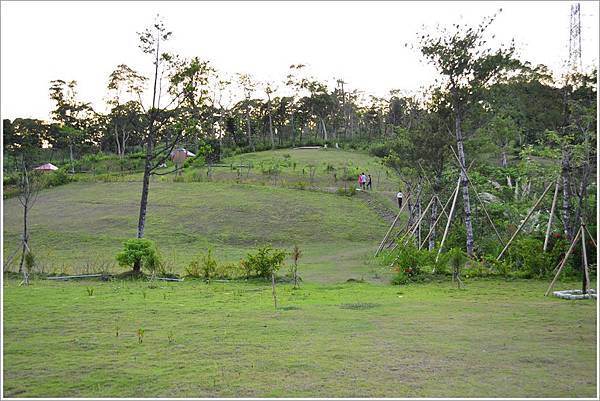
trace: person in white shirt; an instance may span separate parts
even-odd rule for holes
[[[399,191],[397,194],[397,199],[399,208],[402,208],[403,196],[402,192]]]

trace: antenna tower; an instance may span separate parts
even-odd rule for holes
[[[569,44],[569,56],[567,68],[569,72],[582,71],[581,42],[581,24],[580,3],[571,5],[570,13]]]

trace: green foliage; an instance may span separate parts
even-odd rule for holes
[[[348,186],[350,187],[338,187],[337,191],[336,192],[338,195],[343,196],[351,197],[355,195],[356,195],[356,187],[353,185]]]
[[[267,278],[278,271],[282,264],[287,254],[285,250],[271,248],[271,246],[265,246],[260,248],[259,248],[255,254],[248,253],[246,259],[243,259],[240,263],[244,269],[247,277],[254,277]]]
[[[402,285],[411,282],[424,281],[424,268],[434,266],[435,260],[435,253],[424,250],[419,250],[414,246],[408,245],[406,246],[399,246],[398,251],[395,255],[394,268],[395,275],[392,279],[392,284],[397,285]]]
[[[449,266],[455,271],[459,271],[464,265],[468,259],[464,251],[461,248],[455,247],[450,249],[447,253],[447,258],[446,260]]]
[[[216,259],[212,256],[212,249],[208,249],[210,250],[205,254],[200,255],[190,262],[189,266],[185,270],[185,275],[189,277],[196,278],[202,278],[208,282],[216,276],[217,270],[217,263]]]
[[[505,274],[514,275],[521,278],[541,278],[550,276],[553,270],[565,254],[569,244],[566,240],[562,240],[555,242],[549,252],[543,252],[543,239],[531,237],[524,237],[515,240],[507,251],[501,269],[503,269]]]
[[[389,155],[390,151],[389,147],[387,144],[383,143],[375,143],[369,146],[369,154],[376,157],[383,158],[387,157]]]
[[[26,251],[24,259],[25,267],[28,272],[32,272],[36,264],[36,260],[34,255],[31,251]]]
[[[160,255],[153,241],[146,239],[136,239],[138,238],[125,241],[123,245],[124,249],[117,254],[116,258],[120,266],[130,266],[135,268],[135,266],[146,269],[151,272],[156,272],[160,265]]]

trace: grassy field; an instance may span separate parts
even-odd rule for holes
[[[328,285],[307,284],[296,290],[289,285],[278,285],[280,310],[274,311],[268,283],[206,284],[198,282],[160,283],[154,288],[146,282],[96,282],[64,283],[36,281],[29,288],[19,287],[16,280],[4,280],[4,395],[16,397],[233,397],[317,396],[322,397],[592,397],[596,396],[596,303],[592,301],[570,301],[543,297],[546,281],[469,281],[463,291],[444,283],[397,287],[355,283]],[[562,283],[561,287],[576,288],[579,283]],[[139,343],[137,331],[144,329],[143,342]]]
[[[376,191],[396,192],[401,184],[399,179],[394,172],[381,164],[381,160],[367,154],[334,149],[281,149],[273,151],[267,151],[238,155],[224,159],[222,165],[236,165],[251,166],[250,170],[246,168],[240,169],[241,178],[255,182],[263,182],[273,185],[292,185],[296,183],[303,183],[322,188],[338,188],[357,184],[358,173],[363,172],[372,175],[373,187]],[[237,178],[237,172],[225,167],[213,169],[213,179],[218,180]],[[269,173],[269,167],[278,166],[276,177]],[[347,181],[342,180],[345,175],[349,177]],[[314,174],[311,179],[311,166]]]
[[[236,262],[258,246],[269,244],[289,250],[296,244],[304,251],[298,270],[304,281],[299,290],[286,283],[278,285],[279,310],[274,310],[269,282],[204,283],[190,279],[181,283],[113,281],[58,282],[36,279],[30,287],[19,286],[19,280],[4,278],[4,396],[19,397],[308,397],[592,397],[596,395],[596,302],[576,302],[543,297],[547,281],[468,280],[466,289],[458,290],[449,281],[397,287],[389,285],[390,271],[371,256],[389,226],[381,209],[395,210],[393,194],[399,183],[382,171],[377,182],[378,160],[367,155],[334,150],[282,150],[237,156],[225,163],[254,165],[249,171],[239,173],[226,167],[215,168],[211,182],[195,178],[206,173],[202,168],[186,172],[183,178],[163,177],[152,180],[145,236],[156,241],[171,270],[180,274],[195,255],[212,248],[219,262]],[[120,177],[118,182],[97,182],[98,177],[42,191],[30,216],[31,244],[40,271],[71,273],[126,270],[116,266],[115,256],[124,240],[135,236],[141,183],[138,174]],[[348,197],[333,193],[345,183],[332,176],[350,167],[372,172],[375,192]],[[4,259],[18,246],[22,210],[16,198],[4,202]],[[275,163],[280,170],[275,176],[263,172]],[[578,288],[580,283],[562,282],[559,288]],[[315,166],[314,179],[309,183],[310,165]],[[305,190],[291,189],[300,182]],[[350,278],[367,282],[347,282]]]
[[[196,254],[213,248],[218,259],[223,262],[236,262],[250,250],[265,244],[291,249],[295,243],[305,252],[300,266],[303,278],[310,280],[335,281],[371,276],[373,268],[367,260],[386,231],[387,224],[360,199],[319,192],[285,189],[266,186],[211,183],[177,183],[156,181],[152,182],[145,237],[155,240],[175,272],[181,272]],[[118,182],[114,183],[74,183],[42,192],[30,216],[32,234],[31,245],[41,267],[47,272],[80,272],[102,268],[115,269],[115,255],[121,249],[123,240],[136,235],[140,183]],[[4,255],[9,255],[18,244],[21,226],[21,208],[17,199],[8,199],[4,206]]]

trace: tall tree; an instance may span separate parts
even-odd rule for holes
[[[477,101],[481,94],[481,90],[492,82],[501,78],[510,70],[514,69],[519,64],[513,59],[514,45],[493,51],[488,47],[487,40],[483,37],[490,25],[495,19],[495,15],[490,18],[485,18],[481,24],[477,27],[454,25],[454,30],[440,29],[436,35],[422,34],[418,40],[419,49],[428,62],[435,66],[444,79],[445,88],[450,94],[454,120],[454,131],[459,159],[462,166],[461,173],[461,182],[465,219],[467,255],[472,256],[474,240],[468,182],[467,176],[463,173],[466,168],[466,157],[464,149],[464,143],[463,122],[470,106]]]

